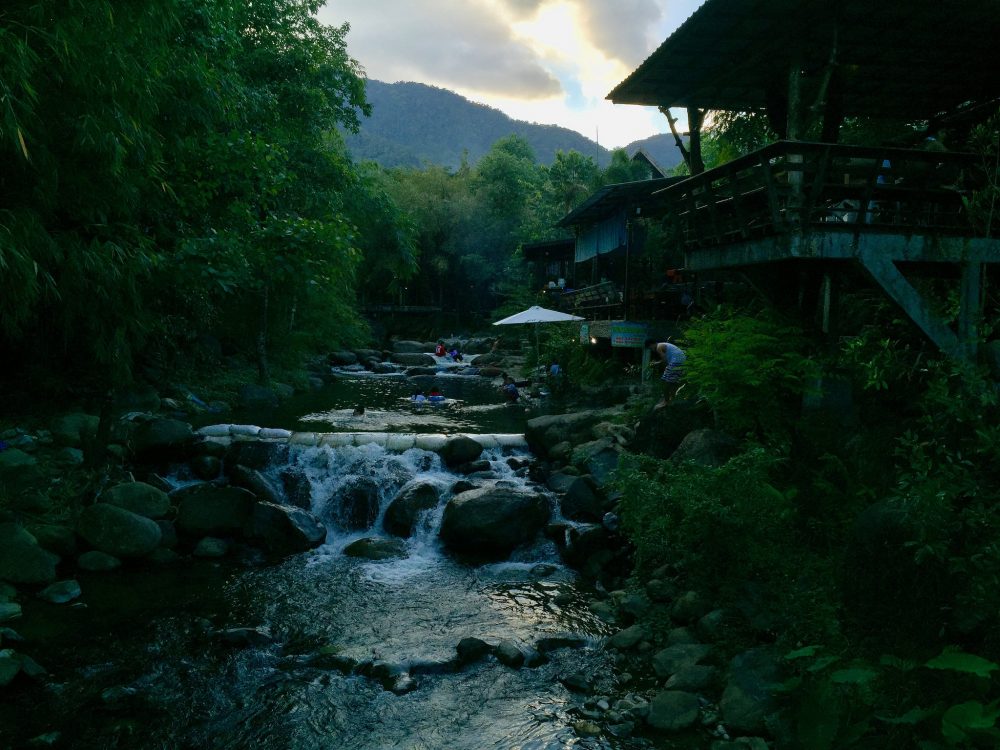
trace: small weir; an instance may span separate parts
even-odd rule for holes
[[[456,434],[388,432],[308,432],[241,424],[215,424],[197,430],[229,457],[246,451],[258,458],[254,469],[286,493],[286,501],[307,486],[308,509],[327,529],[326,541],[316,549],[275,562],[249,550],[217,560],[186,559],[174,565],[81,576],[82,604],[53,620],[43,604],[26,606],[24,632],[43,634],[54,647],[48,668],[56,677],[19,705],[24,739],[55,729],[75,748],[255,748],[261,750],[409,748],[415,750],[554,750],[562,748],[629,748],[643,746],[641,739],[582,738],[572,729],[583,701],[566,686],[581,678],[609,694],[617,688],[612,656],[600,647],[610,628],[591,612],[574,571],[562,563],[554,537],[574,525],[560,517],[557,499],[529,477],[532,458],[521,433],[461,433],[480,444],[483,454],[472,464],[449,468],[441,453]],[[448,500],[471,487],[543,496],[552,515],[546,529],[499,560],[477,561],[449,552],[439,536]],[[418,509],[407,536],[389,533],[386,515],[393,503],[416,487],[436,498]],[[351,546],[361,541],[394,546],[386,558],[352,557]],[[169,478],[180,489],[195,482],[189,468],[180,464]]]

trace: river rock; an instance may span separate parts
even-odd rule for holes
[[[274,643],[274,639],[268,629],[263,627],[238,627],[215,631],[212,635],[216,641],[223,644],[236,647],[264,647]]]
[[[520,668],[525,662],[525,655],[514,641],[506,639],[499,643],[494,652],[499,662],[516,669]]]
[[[438,487],[425,481],[411,485],[405,486],[390,503],[386,511],[383,521],[383,527],[388,533],[403,537],[408,537],[412,534],[418,515],[422,512],[436,507],[440,499]]]
[[[710,611],[711,605],[702,595],[695,591],[689,591],[682,594],[676,599],[671,607],[670,613],[672,618],[680,623],[689,624],[694,623]]]
[[[98,502],[84,509],[80,516],[78,527],[79,534],[96,549],[117,557],[139,557],[147,554],[157,547],[161,538],[161,531],[155,521],[120,507],[102,502]]]
[[[694,664],[681,667],[666,681],[664,687],[670,690],[678,690],[692,692],[701,692],[709,688],[716,678],[717,670],[714,666]]]
[[[607,644],[608,647],[620,650],[629,650],[636,647],[646,638],[647,634],[645,626],[638,623],[616,633],[608,639]]]
[[[208,536],[201,539],[196,545],[192,553],[194,557],[205,558],[220,558],[226,555],[230,547],[229,542],[223,539],[215,537]]]
[[[199,479],[205,481],[209,481],[217,478],[220,474],[222,467],[222,463],[219,457],[208,455],[200,455],[193,457],[189,464],[194,475]]]
[[[587,694],[592,691],[592,680],[590,676],[583,672],[575,672],[560,678],[560,682],[568,689],[573,692]]]
[[[353,557],[362,557],[368,560],[389,560],[407,557],[406,544],[402,539],[387,539],[380,537],[365,537],[349,544],[344,549],[344,554]]]
[[[279,395],[275,390],[266,386],[251,383],[241,386],[238,391],[238,402],[241,407],[248,410],[273,408],[279,403]]]
[[[472,637],[466,637],[461,640],[456,647],[459,663],[465,665],[476,662],[484,658],[492,652],[493,648],[490,644],[478,638]]]
[[[342,489],[336,500],[336,506],[340,523],[345,529],[355,531],[370,529],[378,517],[380,505],[378,484],[372,478],[360,478],[353,484]]]
[[[83,413],[72,413],[58,417],[51,423],[49,428],[54,442],[58,445],[79,448],[83,446],[85,441],[93,438],[97,433],[99,422],[99,417]]]
[[[34,537],[23,527],[13,522],[0,523],[0,579],[13,583],[36,584],[46,584],[54,581],[56,577],[56,566],[59,561],[58,556],[42,548]]]
[[[776,651],[766,648],[755,648],[738,655],[731,661],[726,686],[719,704],[725,725],[738,734],[765,734],[767,717],[777,709],[777,702],[770,688],[781,682],[780,656]]]
[[[332,366],[340,366],[353,365],[359,363],[359,357],[356,353],[347,351],[336,351],[328,353],[327,357],[328,363]]]
[[[190,424],[173,419],[154,419],[137,426],[132,434],[132,451],[136,459],[142,461],[163,461],[182,457],[195,441],[196,437]]]
[[[437,363],[433,355],[426,353],[393,353],[390,358],[390,362],[407,367],[435,367]]]
[[[178,539],[176,525],[171,521],[160,519],[156,521],[161,533],[160,548],[172,549],[177,545]]]
[[[77,560],[77,564],[80,569],[91,572],[105,572],[117,569],[121,566],[121,562],[118,558],[104,552],[93,550],[85,553],[81,554]]]
[[[408,556],[406,545],[401,539],[392,539],[373,537],[366,537],[353,542],[344,549],[345,555],[373,560],[380,560],[404,558]]]
[[[697,664],[711,652],[711,647],[704,644],[691,643],[693,644],[677,644],[663,649],[655,654],[652,661],[654,670],[659,677],[669,677],[683,668]]]
[[[574,444],[584,442],[590,438],[590,431],[594,425],[620,413],[618,410],[589,410],[566,414],[544,415],[528,420],[525,430],[525,437],[532,451],[537,455],[545,456],[550,449],[561,442],[568,441]]]
[[[397,340],[392,343],[392,352],[397,354],[402,353],[426,353],[431,351],[436,347],[434,343],[416,341],[412,340]]]
[[[180,533],[195,537],[210,535],[229,535],[241,533],[252,512],[255,501],[253,494],[242,488],[202,485],[194,490],[183,494],[179,500],[176,522],[177,529]]]
[[[40,546],[62,557],[71,557],[77,553],[77,540],[75,530],[69,526],[54,524],[31,523],[24,526],[36,540]]]
[[[560,503],[562,514],[568,519],[581,521],[600,521],[604,513],[604,501],[590,480],[585,477],[573,477],[567,485]]]
[[[439,534],[446,546],[454,551],[488,559],[500,559],[505,557],[517,546],[532,539],[544,526],[551,514],[547,498],[537,494],[505,488],[482,488],[464,492],[453,497],[446,505]]]
[[[163,518],[170,510],[170,500],[166,493],[159,489],[143,482],[130,482],[117,485],[100,494],[99,501],[122,508],[136,514],[153,519]]]
[[[305,472],[300,469],[289,468],[282,471],[280,475],[285,495],[285,504],[308,511],[312,511],[312,486]]]
[[[326,529],[315,517],[303,510],[259,501],[253,508],[250,518],[244,530],[245,536],[252,541],[261,542],[268,551],[277,554],[292,554],[314,548],[322,544],[326,538]]]
[[[19,618],[22,614],[22,610],[21,605],[15,602],[4,601],[0,601],[0,622],[4,622]]]
[[[689,728],[697,722],[700,710],[700,705],[697,695],[680,691],[669,690],[658,693],[651,702],[647,722],[654,728],[670,732],[674,732]]]
[[[237,464],[228,468],[227,475],[231,484],[236,487],[240,487],[249,491],[255,495],[257,499],[263,502],[279,505],[284,504],[284,494],[278,486],[258,470]]]
[[[71,579],[53,583],[41,590],[37,595],[41,599],[48,602],[56,604],[63,604],[78,598],[81,594],[81,587],[77,581]]]
[[[12,649],[2,649],[0,652],[0,687],[4,687],[11,683],[21,670],[21,660],[16,652]]]
[[[284,462],[288,454],[288,447],[287,442],[271,442],[256,440],[240,440],[232,443],[227,449],[225,455],[225,465],[241,465],[253,469],[262,470],[272,465]]]
[[[458,436],[449,439],[439,452],[443,462],[449,467],[457,467],[477,460],[483,452],[483,447],[479,442],[466,436]]]
[[[5,487],[9,498],[14,499],[26,489],[38,484],[42,478],[36,458],[17,448],[9,448],[0,452],[0,485]]]

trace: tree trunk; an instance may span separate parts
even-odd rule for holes
[[[269,367],[267,357],[267,331],[269,307],[269,290],[266,285],[262,291],[262,312],[258,332],[256,350],[258,365],[258,378],[260,384],[266,386],[270,384],[270,378]]]

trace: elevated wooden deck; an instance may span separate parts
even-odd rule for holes
[[[979,315],[983,264],[1000,263],[1000,231],[967,210],[967,200],[985,185],[986,174],[974,155],[930,150],[858,147],[783,141],[664,189],[659,193],[683,243],[687,270],[699,271],[742,267],[791,260],[857,261],[942,350],[956,357],[973,354]],[[896,264],[912,262],[953,264],[960,270],[962,305],[956,333],[936,317]]]

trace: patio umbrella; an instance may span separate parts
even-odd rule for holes
[[[538,324],[577,321],[585,320],[582,317],[548,309],[538,306],[533,306],[525,310],[493,323],[495,325],[535,324],[536,344],[536,359],[539,359],[539,347]]]

